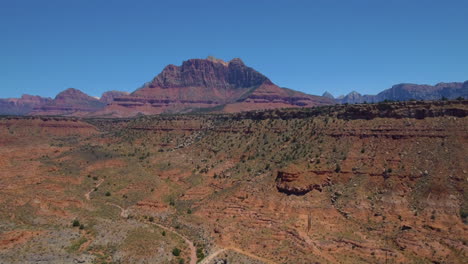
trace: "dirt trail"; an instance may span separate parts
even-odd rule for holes
[[[221,248],[223,249],[220,249],[214,252],[208,256],[203,259],[199,264],[208,264],[218,255],[226,251],[228,249],[224,248]]]
[[[192,241],[191,241],[183,235],[174,230],[173,228],[167,227],[157,223],[151,223],[153,224],[165,230],[166,230],[175,234],[184,240],[188,245],[191,253],[190,256],[190,264],[196,264],[197,262],[196,248],[193,243]]]
[[[234,247],[226,247],[228,248],[223,248],[216,251],[211,254],[202,260],[199,264],[208,264],[212,260],[218,255],[224,251],[231,250],[250,257],[261,261],[268,264],[277,264],[274,262],[263,258],[242,250],[238,248]],[[190,260],[189,264],[197,264],[197,260],[196,249],[193,242],[183,235],[179,233],[171,227],[167,227],[161,224],[152,222],[151,224],[155,225],[165,230],[173,233],[183,239],[188,246],[190,251]],[[107,203],[108,205],[116,207],[120,209],[120,217],[124,218],[128,218],[128,211],[124,208],[116,204],[112,203]],[[104,182],[103,178],[99,183],[95,185],[95,187],[85,194],[85,198],[90,201],[90,194]]]
[[[106,203],[109,205],[119,208],[121,212],[120,211],[120,215],[122,218],[126,218],[128,217],[128,213],[127,210],[120,206],[116,204],[112,203]]]
[[[94,189],[92,189],[87,193],[85,195],[86,200],[90,200],[90,194],[96,189],[94,188],[98,188],[104,181],[104,180],[103,178],[100,182],[95,185],[96,186],[92,188]]]
[[[196,249],[193,242],[183,235],[179,233],[174,229],[170,227],[167,227],[163,225],[156,223],[152,222],[151,224],[155,225],[165,230],[173,233],[183,239],[188,246],[190,251],[190,264],[197,264],[197,260]],[[115,207],[119,208],[121,210],[120,215],[123,219],[128,217],[128,211],[122,207],[116,204],[110,203],[106,203],[108,204]]]
[[[323,250],[318,249],[316,245],[308,236],[305,232],[299,231],[299,235],[305,240],[305,242],[311,246],[312,252],[314,255],[319,256],[325,259],[331,263],[337,263],[338,261],[331,255],[325,251]]]
[[[230,246],[230,247],[223,248],[218,250],[214,252],[208,256],[202,261],[198,264],[209,264],[215,257],[224,252],[230,250],[241,254],[260,261],[267,264],[276,264],[276,263],[272,261],[253,254],[249,252],[247,252],[239,248],[234,247]]]

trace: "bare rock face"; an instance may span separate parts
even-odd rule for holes
[[[181,66],[169,65],[147,86],[151,88],[159,87],[163,88],[186,87],[203,87],[219,89],[245,88],[258,86],[269,79],[258,72],[251,68],[246,66],[240,59],[234,59],[227,63],[220,60],[204,59],[192,59],[184,62]]]
[[[53,99],[49,98],[45,98],[40,96],[36,96],[24,94],[21,98],[14,98],[0,99],[0,114],[5,115],[25,115],[32,111],[34,107],[39,107],[48,103]]]
[[[210,57],[206,59],[192,59],[183,62],[181,66],[169,65],[149,83],[127,96],[118,97],[104,110],[97,113],[97,115],[126,116],[132,116],[139,113],[148,114],[189,112],[204,108],[225,112],[237,112],[249,110],[266,109],[290,107],[301,107],[328,104],[334,104],[333,100],[328,98],[309,95],[288,89],[281,88],[274,84],[265,76],[244,64],[242,60],[237,58],[227,62]]]
[[[281,192],[290,195],[304,195],[313,190],[317,190],[321,192],[324,186],[330,185],[331,181],[330,176],[326,176],[332,173],[331,172],[321,171],[302,171],[294,167],[290,166],[284,170],[277,171],[276,185],[277,189]]]
[[[106,104],[109,104],[113,102],[115,98],[117,98],[121,97],[126,96],[130,93],[126,92],[118,91],[109,91],[104,93],[103,93],[99,101]]]
[[[85,113],[93,112],[101,109],[106,105],[99,100],[84,93],[79,90],[72,88],[70,88],[60,93],[51,101],[46,104],[36,108],[30,113],[33,115],[82,115]]]

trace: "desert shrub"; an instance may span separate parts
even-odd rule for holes
[[[172,254],[175,256],[180,256],[181,250],[177,248],[175,248],[172,250]]]
[[[109,191],[105,193],[105,196],[111,196],[111,193]]]
[[[79,220],[75,219],[74,221],[73,219],[72,226],[75,227],[79,227],[80,225],[80,224]]]
[[[202,260],[205,256],[203,252],[203,249],[201,248],[197,248],[197,249],[196,253],[197,257],[198,260]]]
[[[335,170],[336,174],[337,173],[341,172],[341,168],[339,164],[337,164]]]

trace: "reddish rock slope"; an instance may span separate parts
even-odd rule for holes
[[[278,87],[262,74],[247,66],[239,59],[234,59],[228,62],[212,58],[206,59],[193,59],[183,62],[182,66],[169,65],[157,76],[143,87],[129,95],[117,98],[108,106],[103,111],[99,111],[96,115],[131,116],[139,113],[148,114],[154,114],[170,112],[189,112],[197,109],[204,108],[226,112],[236,112],[248,110],[265,109],[289,107],[303,107],[335,103],[331,99],[317,96],[313,96],[287,89]]]
[[[126,96],[130,93],[126,92],[120,91],[106,91],[108,92],[104,92],[99,100],[100,101],[103,103],[108,104],[112,103],[115,97],[116,98]]]

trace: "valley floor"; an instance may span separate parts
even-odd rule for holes
[[[468,101],[337,106],[308,109],[260,111],[237,114],[217,114],[145,116],[132,119],[85,119],[54,117],[0,117],[0,263],[200,263],[204,264],[237,263],[465,263],[468,256],[468,116]]]

